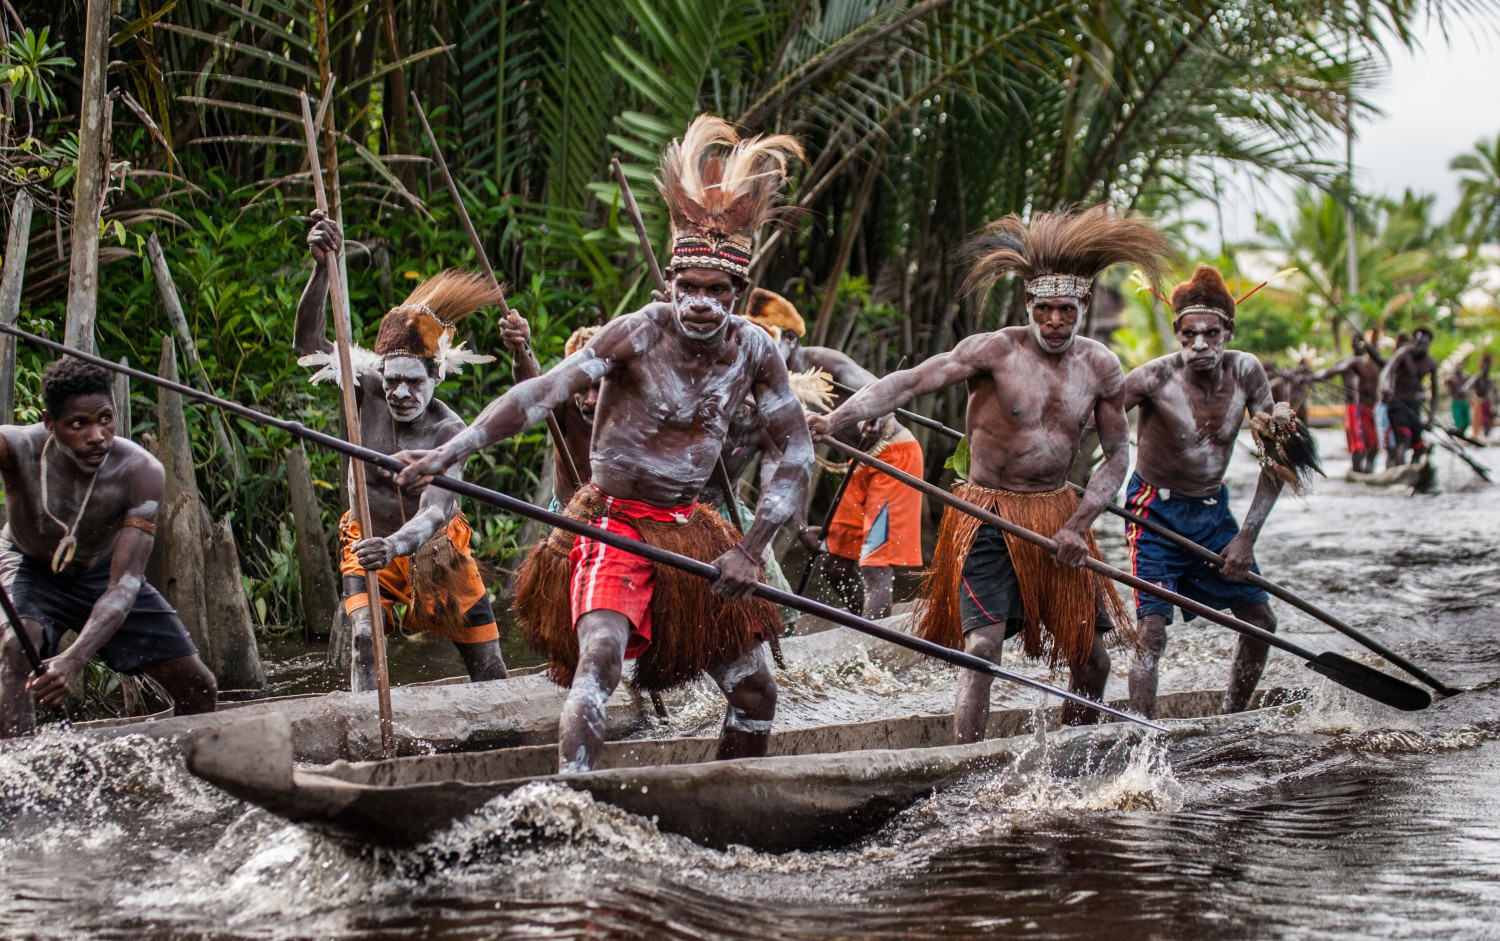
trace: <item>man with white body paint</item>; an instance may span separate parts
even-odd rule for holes
[[[1073,691],[1101,699],[1111,666],[1103,634],[1113,628],[1130,629],[1129,616],[1110,584],[1081,566],[1086,556],[1100,557],[1089,528],[1122,483],[1127,465],[1127,427],[1122,406],[1123,371],[1118,358],[1101,343],[1077,335],[1091,297],[1094,278],[1112,263],[1131,262],[1155,275],[1171,249],[1159,232],[1142,220],[1097,207],[1086,211],[1038,212],[1029,223],[1010,215],[991,225],[968,249],[975,262],[967,286],[986,287],[1005,274],[1022,278],[1030,324],[967,337],[955,349],[867,385],[829,415],[808,418],[813,432],[828,435],[887,413],[910,400],[962,382],[969,392],[966,428],[970,457],[967,479],[954,490],[959,497],[1057,541],[1057,558],[950,507],[942,519],[930,574],[917,612],[920,636],[999,663],[1004,639],[1021,633],[1027,655],[1068,663]],[[970,671],[960,672],[955,713],[957,742],[973,742],[985,737],[992,678]],[[1090,422],[1096,426],[1105,458],[1080,503],[1066,479]],[[1097,720],[1097,712],[1069,703],[1064,718],[1074,724]]]
[[[776,703],[776,686],[761,651],[761,639],[780,628],[775,606],[750,596],[759,580],[761,551],[806,494],[813,454],[800,403],[789,387],[787,372],[767,332],[729,312],[746,283],[751,239],[784,184],[788,158],[802,153],[794,140],[784,136],[741,140],[727,123],[702,115],[663,156],[661,188],[672,216],[674,243],[667,275],[672,298],[610,321],[585,347],[542,376],[519,384],[486,408],[469,429],[437,450],[397,455],[412,463],[398,479],[419,484],[478,450],[532,426],[557,406],[599,382],[589,461],[592,479],[575,493],[566,513],[596,526],[714,564],[722,574],[713,584],[587,537],[557,531],[532,551],[516,576],[516,609],[529,642],[548,656],[554,680],[571,687],[560,721],[559,758],[564,773],[591,770],[604,740],[606,701],[621,679],[624,658],[637,658],[633,684],[652,691],[676,687],[708,671],[729,702],[716,757],[731,758],[765,754]],[[720,454],[731,416],[749,394],[768,418],[767,431],[784,457],[762,491],[755,518],[742,537],[699,497]]]
[[[1272,412],[1273,402],[1268,376],[1256,356],[1226,349],[1234,333],[1235,302],[1217,269],[1201,264],[1190,281],[1178,285],[1170,295],[1180,349],[1133,370],[1125,380],[1124,409],[1139,408],[1137,464],[1127,490],[1127,508],[1225,556],[1222,570],[1134,523],[1126,524],[1133,574],[1274,633],[1277,626],[1266,592],[1241,580],[1257,570],[1253,552],[1255,541],[1282,488],[1282,479],[1269,467],[1263,467],[1244,526],[1237,524],[1228,506],[1229,490],[1223,479],[1248,407],[1251,414]],[[1167,642],[1166,626],[1174,616],[1172,604],[1136,591],[1139,642],[1128,680],[1132,708],[1145,716],[1155,717],[1159,661]],[[1264,643],[1240,636],[1224,701],[1225,712],[1244,711],[1264,670],[1268,649]]]
[[[396,630],[395,603],[407,605],[404,626],[443,635],[454,643],[473,682],[507,676],[486,585],[469,547],[471,532],[454,494],[432,487],[419,496],[401,491],[388,472],[365,466],[373,534],[362,534],[351,510],[340,522],[340,564],[345,610],[350,619],[353,645],[351,686],[355,691],[374,690],[376,681],[365,569],[377,569],[386,633]],[[455,322],[477,309],[498,303],[500,293],[482,276],[447,271],[425,281],[383,318],[373,352],[355,347],[352,353],[363,446],[385,453],[439,446],[464,430],[464,422],[434,395],[439,381],[465,364],[488,362],[494,357],[475,355],[452,343]],[[343,234],[336,222],[317,214],[307,241],[314,257],[313,272],[296,311],[295,344],[303,365],[323,367],[312,381],[340,378],[334,346],[325,335],[329,266],[337,257]],[[460,477],[461,463],[449,470],[450,476]]]
[[[30,426],[0,425],[0,472],[4,481],[8,548],[17,570],[9,591],[23,623],[0,628],[0,738],[26,734],[36,724],[32,694],[45,705],[61,706],[93,654],[120,673],[145,673],[163,683],[181,715],[214,711],[217,693],[215,678],[198,656],[180,617],[144,577],[164,485],[164,468],[152,454],[130,441],[116,437],[112,380],[103,368],[67,356],[49,365],[42,375],[43,420]],[[14,630],[24,630],[43,659],[41,675],[34,677]],[[73,644],[58,654],[60,641],[69,630],[78,632]]]

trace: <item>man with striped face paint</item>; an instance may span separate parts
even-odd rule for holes
[[[1256,571],[1252,547],[1283,486],[1282,478],[1265,466],[1243,526],[1230,513],[1228,488],[1223,479],[1247,410],[1253,414],[1273,411],[1270,381],[1256,356],[1226,349],[1234,334],[1235,302],[1217,269],[1201,264],[1191,280],[1178,285],[1170,295],[1180,349],[1137,368],[1126,378],[1124,407],[1139,409],[1137,465],[1127,488],[1127,508],[1225,556],[1222,570],[1134,523],[1127,526],[1133,574],[1219,610],[1228,609],[1241,620],[1274,632],[1277,625],[1265,591],[1239,580]],[[1158,670],[1174,609],[1169,603],[1135,592],[1140,638],[1128,680],[1132,707],[1145,716],[1155,717]],[[1264,669],[1268,646],[1241,636],[1238,643],[1224,704],[1225,711],[1245,710]]]
[[[542,376],[520,383],[485,409],[469,429],[439,449],[398,455],[410,463],[399,480],[419,484],[481,448],[523,431],[573,396],[599,382],[588,465],[591,479],[578,488],[565,513],[599,527],[716,565],[721,575],[712,583],[589,538],[556,531],[533,550],[515,577],[516,609],[529,643],[549,658],[552,678],[570,687],[559,728],[559,766],[564,773],[592,770],[603,742],[606,702],[621,680],[625,658],[637,659],[632,684],[647,691],[674,688],[708,672],[729,703],[716,757],[733,758],[766,754],[777,690],[760,645],[781,626],[775,605],[750,596],[760,578],[762,550],[805,495],[813,459],[812,444],[784,365],[767,331],[731,313],[748,274],[751,239],[783,187],[788,159],[801,150],[788,136],[742,140],[727,123],[703,115],[663,156],[660,185],[674,224],[668,298],[611,321],[583,348]],[[752,396],[783,459],[762,490],[756,516],[742,538],[700,495],[723,448],[730,421],[747,396]]]

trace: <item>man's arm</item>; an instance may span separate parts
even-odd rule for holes
[[[444,489],[429,487],[422,492],[417,513],[390,536],[366,538],[355,543],[353,549],[361,565],[368,569],[380,569],[388,566],[397,558],[412,555],[436,533],[447,527],[459,510],[458,496]],[[454,480],[461,480],[463,465],[459,463],[447,469],[443,475]]]
[[[1411,347],[1403,347],[1395,352],[1383,367],[1380,375],[1379,390],[1381,401],[1388,402],[1394,400],[1395,373],[1402,365],[1409,354]]]
[[[1315,381],[1322,381],[1334,375],[1341,375],[1351,370],[1355,360],[1353,356],[1342,359],[1334,364],[1314,372],[1310,378]]]
[[[114,548],[108,587],[96,601],[87,620],[73,643],[66,651],[43,662],[44,673],[28,681],[28,685],[43,703],[56,706],[63,702],[90,658],[114,635],[133,606],[144,579],[144,573],[154,542],[154,534],[136,526],[122,526]],[[132,491],[126,516],[154,528],[164,484],[164,472],[160,464],[150,459],[132,477]]]
[[[656,329],[644,316],[628,315],[607,325],[589,346],[563,361],[543,375],[516,385],[486,407],[468,428],[436,450],[402,451],[394,457],[409,463],[396,479],[402,487],[425,486],[432,477],[463,461],[471,454],[543,421],[547,413],[637,355],[650,342],[648,334]]]
[[[1275,474],[1262,467],[1251,505],[1244,519],[1239,532],[1224,550],[1225,563],[1222,570],[1226,577],[1237,580],[1244,580],[1254,563],[1254,545],[1263,526],[1282,489],[1282,480]],[[1247,373],[1245,380],[1246,401],[1251,413],[1269,412],[1275,407],[1264,372],[1257,362]]]
[[[1125,379],[1122,368],[1113,354],[1104,351],[1100,354],[1110,359],[1100,380],[1101,393],[1095,404],[1094,418],[1103,454],[1103,462],[1091,477],[1077,510],[1054,538],[1058,545],[1057,560],[1063,564],[1075,567],[1081,566],[1088,555],[1087,534],[1095,519],[1114,498],[1124,481],[1128,463],[1128,423],[1125,415],[1124,396]]]
[[[780,526],[796,512],[805,499],[813,462],[813,447],[801,403],[790,389],[787,370],[768,340],[759,364],[753,391],[758,405],[767,418],[766,432],[780,456],[773,475],[763,485],[754,520],[737,547],[715,561],[722,574],[712,587],[716,592],[731,598],[747,598],[759,580],[761,558],[765,547]]]
[[[993,338],[992,333],[965,339],[952,351],[933,356],[915,367],[890,374],[867,385],[832,413],[808,417],[808,427],[816,434],[835,434],[860,422],[886,415],[914,398],[932,393],[980,374],[981,370],[978,358],[983,343]]]
[[[513,353],[513,382],[518,384],[537,377],[541,374],[533,357],[527,354],[526,349],[530,338],[529,323],[513,310],[500,323],[500,331],[503,343]],[[553,410],[553,415],[566,436],[569,453],[574,455],[587,454],[589,445],[589,430],[580,411],[571,397]]]
[[[1137,367],[1124,376],[1122,408],[1127,413],[1152,397],[1159,386],[1161,380],[1160,371],[1153,362]],[[1094,421],[1097,426],[1097,413]]]
[[[1430,392],[1428,403],[1426,427],[1430,429],[1434,427],[1439,394],[1439,385],[1437,373],[1437,364],[1435,360],[1429,357],[1425,363]]]
[[[322,218],[320,213],[314,212],[315,223],[306,240],[313,257],[313,269],[297,307],[294,330],[294,346],[300,357],[314,353],[331,353],[336,347],[327,338],[326,312],[328,307],[329,269],[342,243],[342,233],[337,221]]]
[[[862,367],[849,356],[837,350],[825,347],[804,347],[803,353],[808,363],[830,374],[836,382],[857,390],[876,381],[877,377]]]

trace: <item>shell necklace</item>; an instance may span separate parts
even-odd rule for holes
[[[51,561],[51,568],[54,573],[59,573],[73,560],[77,547],[76,531],[80,523],[98,479],[108,458],[108,453],[98,469],[92,474],[71,526],[67,525],[50,511],[48,495],[46,455],[55,437],[50,434],[43,447],[39,464],[39,472],[41,500],[44,511],[49,518],[64,530],[64,536],[59,542]]]

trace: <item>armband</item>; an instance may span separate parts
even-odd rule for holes
[[[121,526],[126,527],[135,528],[149,535],[155,536],[156,528],[155,523],[139,517],[126,515]]]

